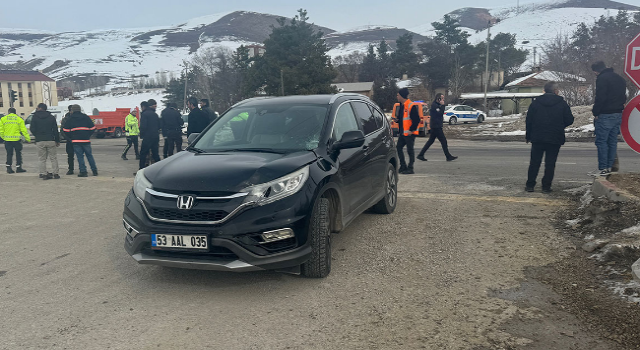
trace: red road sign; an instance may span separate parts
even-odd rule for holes
[[[640,88],[640,33],[627,45],[625,60],[625,72],[628,77]]]
[[[640,95],[637,96],[629,102],[623,112],[621,127],[621,133],[625,141],[632,149],[638,153],[640,153]]]

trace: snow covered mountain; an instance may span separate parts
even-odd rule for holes
[[[486,40],[487,33],[486,29],[489,21],[493,24],[491,30],[493,35],[501,32],[516,34],[518,41],[530,41],[532,45],[539,45],[545,41],[553,39],[559,34],[571,34],[580,23],[592,24],[602,16],[615,16],[620,10],[633,11],[640,11],[640,7],[609,0],[554,0],[543,2],[526,4],[518,7],[503,7],[491,9],[479,8],[463,8],[452,12],[448,14],[459,20],[463,28],[471,35],[469,39],[473,44]],[[425,36],[433,36],[434,30],[430,23],[408,29]]]
[[[265,40],[280,16],[252,12],[239,11],[199,17],[178,25],[150,28],[102,30],[57,33],[32,30],[0,29],[0,64],[11,64],[21,60],[24,68],[41,70],[55,79],[83,79],[90,76],[110,77],[109,86],[123,85],[134,76],[146,75],[152,77],[158,72],[171,72],[178,76],[184,60],[189,60],[192,54],[211,47],[234,50],[241,45],[259,44]],[[528,4],[517,9],[513,7],[492,9],[466,8],[452,12],[471,35],[471,42],[478,42],[486,39],[486,33],[483,29],[488,20],[501,20],[492,27],[492,33],[508,32],[517,34],[518,41],[530,41],[530,45],[539,45],[546,40],[552,39],[559,33],[571,33],[580,22],[591,23],[602,15],[615,15],[619,9],[638,11],[639,7],[608,0],[555,0],[536,4]],[[427,40],[433,33],[433,29],[429,23],[413,28],[405,29],[381,25],[360,27],[341,32],[317,26],[324,34],[332,56],[344,55],[357,51],[365,51],[370,43],[376,44],[385,39],[393,48],[398,37],[406,33],[414,34],[414,44]]]

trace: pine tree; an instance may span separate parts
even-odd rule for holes
[[[401,77],[405,74],[412,76],[414,75],[418,64],[418,56],[414,51],[412,40],[413,36],[407,33],[399,37],[396,41],[396,51],[391,54],[391,58],[393,69],[393,74],[397,77]]]
[[[333,79],[338,75],[332,66],[330,58],[327,54],[329,50],[324,41],[322,32],[316,32],[313,27],[308,21],[307,12],[301,8],[298,14],[287,24],[284,18],[278,20],[280,27],[274,27],[268,39],[264,40],[265,54],[261,57],[257,58],[255,63],[252,67],[252,72],[257,78],[252,88],[256,90],[263,87],[268,95],[281,95],[283,89],[285,95],[315,94],[333,93],[336,89],[331,86]]]
[[[360,81],[367,82],[375,81],[377,77],[378,71],[377,57],[375,53],[375,45],[369,44],[368,50],[363,62],[361,66],[360,75],[359,77]]]

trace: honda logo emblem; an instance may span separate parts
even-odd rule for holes
[[[177,200],[177,207],[182,210],[189,210],[193,207],[194,201],[194,197],[192,196],[179,196]]]

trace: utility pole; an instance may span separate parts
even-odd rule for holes
[[[283,73],[283,69],[281,69],[281,94],[282,96],[286,95],[284,93],[284,84]]]
[[[187,111],[187,107],[186,103],[187,99],[187,88],[188,74],[188,70],[187,65],[188,65],[186,61],[183,61],[183,62],[185,66],[185,73],[184,77],[185,81],[184,89],[184,93],[183,108],[185,112]]]
[[[488,24],[487,36],[486,47],[486,61],[485,66],[484,99],[484,107],[486,115],[489,116],[489,113],[487,101],[487,92],[490,78],[489,75],[489,57],[490,39],[490,35],[491,21],[489,21]]]
[[[534,70],[537,70],[537,61],[536,63],[537,59],[536,60],[537,56],[537,47],[533,47],[533,53],[534,57],[533,60],[534,66]]]

